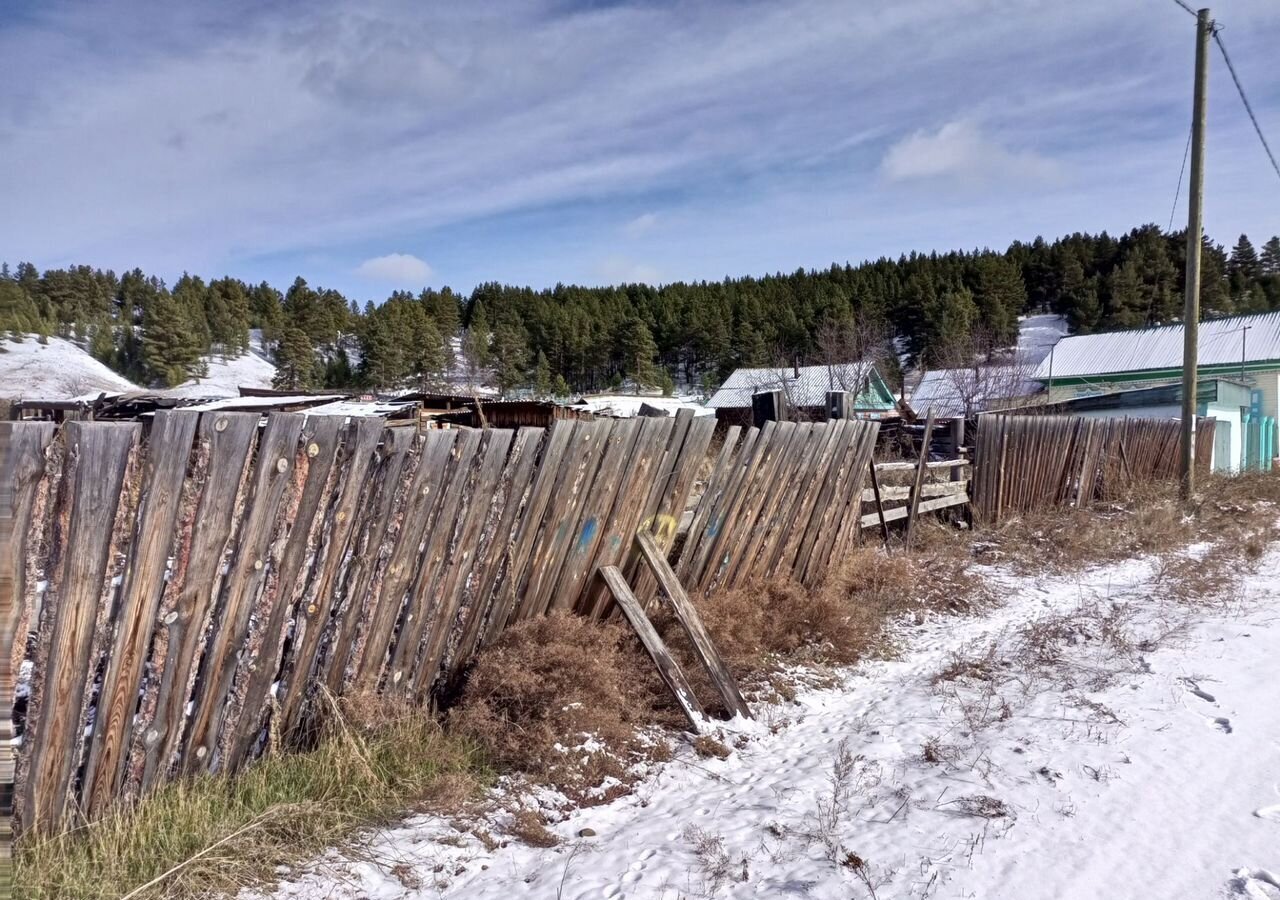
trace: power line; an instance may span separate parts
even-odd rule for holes
[[[1171,232],[1182,182],[1191,145],[1192,136],[1193,130],[1189,129],[1188,139],[1184,151],[1184,155],[1171,211],[1169,223],[1166,231]]]
[[[1246,110],[1251,120],[1258,137],[1269,160],[1278,177],[1280,177],[1280,165],[1268,144],[1234,67],[1230,57],[1220,36],[1220,28],[1215,25],[1212,32],[1213,37],[1221,52]],[[1183,6],[1182,0],[1174,0]]]
[[[1182,0],[1174,0],[1175,3],[1187,12],[1194,17],[1197,17],[1197,12]]]

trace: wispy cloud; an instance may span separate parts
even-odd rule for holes
[[[640,237],[653,230],[658,223],[659,219],[658,214],[653,212],[646,212],[630,220],[623,225],[622,231],[625,236],[632,239]]]
[[[935,132],[917,131],[888,148],[881,165],[881,170],[890,181],[944,179],[966,185],[985,184],[995,181],[1042,181],[1055,180],[1061,177],[1061,167],[1054,161],[1030,151],[1014,151],[983,133],[975,123],[968,121],[957,121],[945,124]]]
[[[431,267],[423,260],[410,254],[393,253],[365,260],[356,269],[357,274],[368,279],[402,287],[423,286],[433,274]]]

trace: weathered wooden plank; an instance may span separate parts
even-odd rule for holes
[[[927,417],[921,444],[919,466],[917,470],[908,506],[904,544],[906,548],[910,548],[916,517],[921,499],[921,492],[928,463],[930,446],[935,419],[932,409]]]
[[[475,573],[464,595],[463,631],[451,664],[451,678],[457,678],[475,653],[491,617],[496,614],[501,602],[495,587],[501,580],[526,507],[526,502],[531,490],[538,450],[545,430],[537,427],[521,427],[516,433],[495,499],[496,521],[487,527],[480,558],[475,562]]]
[[[16,754],[12,743],[14,725],[12,717],[15,688],[14,676],[19,670],[25,653],[27,632],[33,612],[35,590],[28,590],[29,567],[28,557],[42,530],[36,518],[42,518],[48,495],[48,483],[41,484],[48,465],[47,450],[53,440],[55,430],[52,422],[0,422],[0,496],[0,658],[5,662],[0,677],[0,839],[7,841],[11,816],[15,813]]]
[[[787,469],[794,461],[793,448],[807,439],[812,424],[783,421],[775,423],[774,439],[763,463],[757,470],[750,489],[740,507],[733,526],[732,543],[726,542],[720,556],[719,565],[712,579],[711,587],[728,586],[742,573],[749,571],[751,561],[746,554],[763,526],[762,520],[767,518],[769,505],[775,502],[781,489],[782,479],[777,477],[778,473]]]
[[[703,543],[715,537],[714,525],[716,513],[726,491],[732,486],[730,476],[742,428],[738,426],[730,426],[726,431],[722,445],[711,473],[696,507],[686,540],[677,563],[676,571],[679,578],[696,582],[696,573],[692,572],[694,559]]]
[[[750,708],[742,696],[736,681],[722,658],[685,590],[660,549],[649,534],[641,532],[636,535],[636,542],[647,565],[657,581],[661,591],[667,598],[678,621],[688,637],[699,660],[705,668],[730,715],[739,715],[752,719]]]
[[[763,565],[763,574],[770,576],[786,574],[790,578],[794,573],[796,555],[806,536],[816,508],[829,493],[832,483],[831,474],[836,468],[836,462],[847,446],[850,430],[847,420],[831,420],[824,425],[814,452],[810,453],[807,464],[801,475],[787,509],[776,529],[777,533]]]
[[[200,468],[204,474],[196,483],[187,483],[190,496],[184,497],[184,515],[178,529],[178,550],[161,603],[160,625],[153,656],[155,692],[144,700],[142,715],[134,732],[140,736],[137,781],[144,792],[166,776],[177,751],[184,728],[185,711],[206,620],[221,583],[224,555],[238,522],[237,507],[253,443],[261,417],[250,413],[221,413],[203,416],[200,425]]]
[[[413,636],[424,639],[403,646],[410,655],[398,655],[399,667],[390,677],[410,678],[413,696],[423,696],[432,686],[444,660],[447,647],[456,636],[458,607],[479,546],[480,532],[486,522],[514,434],[508,429],[490,429],[483,432],[483,445],[477,445],[474,464],[458,470],[452,483],[459,500],[437,526],[427,549],[429,557],[415,592],[416,606],[424,611],[420,626]]]
[[[321,643],[338,603],[337,581],[358,517],[358,505],[370,490],[369,476],[374,463],[378,443],[386,429],[382,419],[363,417],[355,420],[341,447],[338,478],[339,492],[326,515],[315,555],[319,561],[317,574],[306,587],[295,616],[294,648],[279,687],[280,721],[286,734],[293,732],[298,725],[302,706],[312,680]]]
[[[378,689],[396,633],[397,623],[404,617],[401,635],[417,632],[421,614],[414,601],[411,588],[421,567],[428,564],[423,542],[434,540],[434,527],[443,504],[456,505],[460,491],[453,479],[457,467],[469,467],[480,438],[480,431],[435,430],[426,433],[417,468],[401,514],[399,528],[370,619],[353,683],[357,691],[373,692]]]
[[[922,486],[921,498],[930,498],[967,492],[967,483],[963,481],[957,482],[927,482]],[[901,501],[909,499],[910,493],[910,486],[891,486],[879,485],[880,496],[883,501]],[[871,486],[862,490],[862,503],[875,503],[875,490]],[[880,481],[877,476],[876,482]]]
[[[277,528],[277,516],[286,487],[292,484],[298,446],[305,418],[295,413],[272,413],[259,445],[252,488],[242,524],[200,668],[192,712],[179,763],[188,775],[207,770],[213,765],[224,709],[236,667],[238,652],[245,646],[254,602],[272,563],[269,549]]]
[[[504,558],[501,580],[494,584],[494,608],[484,633],[481,646],[488,646],[507,625],[519,617],[520,588],[527,575],[528,561],[545,518],[553,493],[563,473],[563,462],[575,430],[575,421],[561,420],[554,423],[543,446],[527,501],[520,514],[517,534]]]
[[[862,481],[869,470],[879,428],[878,423],[867,421],[850,421],[849,425],[858,429],[841,464],[833,497],[824,516],[809,558],[798,565],[802,581],[811,587],[820,583],[832,566],[838,567],[842,563],[844,552],[856,545],[860,529]]]
[[[654,662],[663,681],[667,684],[695,734],[700,733],[705,714],[682,671],[670,654],[661,638],[653,627],[620,570],[615,566],[603,566],[599,571],[613,595],[615,601],[639,637],[643,646]]]
[[[521,620],[544,614],[550,600],[560,565],[572,541],[577,540],[578,515],[587,497],[608,438],[615,423],[613,419],[577,422],[574,435],[565,454],[565,462],[528,565],[518,615]]]
[[[304,449],[294,475],[297,507],[290,512],[291,526],[277,566],[272,566],[259,608],[259,616],[266,621],[258,630],[258,636],[241,655],[243,670],[233,694],[238,715],[228,715],[223,752],[227,771],[237,768],[252,754],[270,712],[272,684],[277,681],[286,641],[294,630],[290,621],[299,616],[298,597],[306,585],[309,567],[308,556],[313,562],[316,541],[324,519],[321,505],[329,502],[335,488],[333,479],[343,421],[338,416],[316,416],[307,419],[302,438]]]
[[[798,538],[793,549],[788,547],[786,554],[776,567],[777,573],[785,572],[796,578],[802,578],[814,547],[821,536],[820,531],[835,501],[850,451],[862,432],[862,424],[855,420],[840,419],[830,423],[836,430],[828,460],[815,479],[821,484],[807,519],[799,519],[793,526]]]
[[[601,463],[576,520],[560,570],[554,581],[549,609],[572,609],[590,573],[595,571],[593,564],[610,524],[610,515],[621,491],[641,485],[650,485],[652,480],[635,478],[633,472],[628,470],[638,441],[644,432],[654,433],[648,423],[662,423],[662,419],[634,418],[618,422],[606,439]]]
[[[751,429],[739,454],[731,488],[725,497],[724,510],[715,523],[715,536],[701,547],[695,565],[696,582],[690,581],[702,593],[707,592],[724,565],[724,549],[730,542],[739,538],[736,529],[739,510],[752,490],[757,471],[773,451],[770,446],[777,443],[778,425],[777,421],[769,421],[760,429]]]
[[[964,505],[970,501],[966,494],[951,494],[920,502],[917,510],[918,514]],[[903,506],[885,511],[884,518],[886,522],[898,521],[906,518],[909,512],[908,507]],[[862,527],[867,528],[876,526],[879,522],[878,514],[873,513],[862,516]]]
[[[815,455],[815,441],[829,432],[825,424],[799,423],[787,448],[781,455],[770,481],[755,524],[747,536],[735,570],[726,574],[725,583],[731,586],[740,586],[753,578],[766,575],[773,543],[785,527],[788,510],[794,515],[797,492],[809,486],[806,474]]]
[[[148,440],[147,456],[142,478],[143,493],[122,587],[117,627],[99,695],[88,761],[84,774],[82,806],[91,817],[115,799],[125,771],[128,733],[136,709],[143,667],[151,642],[164,586],[168,560],[172,554],[184,481],[199,417],[195,412],[157,411]]]
[[[410,454],[415,436],[409,428],[386,429],[376,468],[370,476],[355,513],[360,518],[350,537],[349,563],[339,576],[341,604],[322,680],[328,690],[335,694],[341,693],[347,681],[348,670],[358,664],[368,623],[379,601],[376,585],[392,549],[386,534],[395,513],[407,494],[406,471],[411,465]],[[291,731],[297,724],[296,717],[300,711],[296,697],[289,720]]]
[[[55,566],[44,599],[52,623],[45,669],[35,677],[44,681],[34,727],[29,719],[24,742],[32,745],[25,789],[25,826],[33,831],[58,827],[66,811],[69,791],[84,739],[82,715],[87,686],[92,677],[90,652],[100,611],[115,591],[105,583],[125,474],[141,428],[136,423],[120,424],[68,422],[62,428],[67,447],[67,463],[58,498],[51,562]]]
[[[671,419],[646,419],[641,426],[625,468],[626,479],[617,494],[591,565],[593,571],[602,565],[621,565],[630,547],[631,537],[637,529],[649,529],[654,524],[652,520],[643,521],[652,482],[661,464],[671,432]],[[578,603],[580,611],[596,619],[600,618],[612,603],[610,592],[602,579],[590,579],[583,587]]]

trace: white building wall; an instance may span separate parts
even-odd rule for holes
[[[1243,449],[1243,425],[1239,409],[1210,404],[1207,409],[1206,416],[1229,424],[1231,432],[1231,451],[1228,459],[1218,459],[1216,453],[1210,464],[1215,471],[1238,471]],[[1181,407],[1176,404],[1164,404],[1139,407],[1131,407],[1120,410],[1096,410],[1073,412],[1073,416],[1098,419],[1113,418],[1144,418],[1181,420]]]

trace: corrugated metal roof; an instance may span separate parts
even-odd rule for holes
[[[1144,329],[1067,337],[1057,343],[1051,356],[1041,362],[1034,376],[1041,379],[1097,376],[1121,373],[1180,368],[1182,363],[1184,332],[1182,323]],[[1240,364],[1242,356],[1242,329],[1249,327],[1243,342],[1245,362],[1276,362],[1280,367],[1280,311],[1253,315],[1232,317],[1201,322],[1199,330],[1198,362],[1200,366]]]
[[[1043,385],[1030,377],[1023,368],[993,366],[976,369],[937,370],[926,372],[908,401],[911,408],[920,417],[926,416],[931,412],[938,418],[952,418],[984,411],[993,406],[1008,405],[1007,401],[1036,394]]]
[[[883,382],[873,364],[867,361],[834,365],[768,368],[744,368],[735,370],[705,405],[710,408],[749,408],[752,403],[752,395],[756,392],[781,389],[792,406],[825,406],[827,392],[839,390],[856,391],[866,388],[869,378],[882,385]]]

